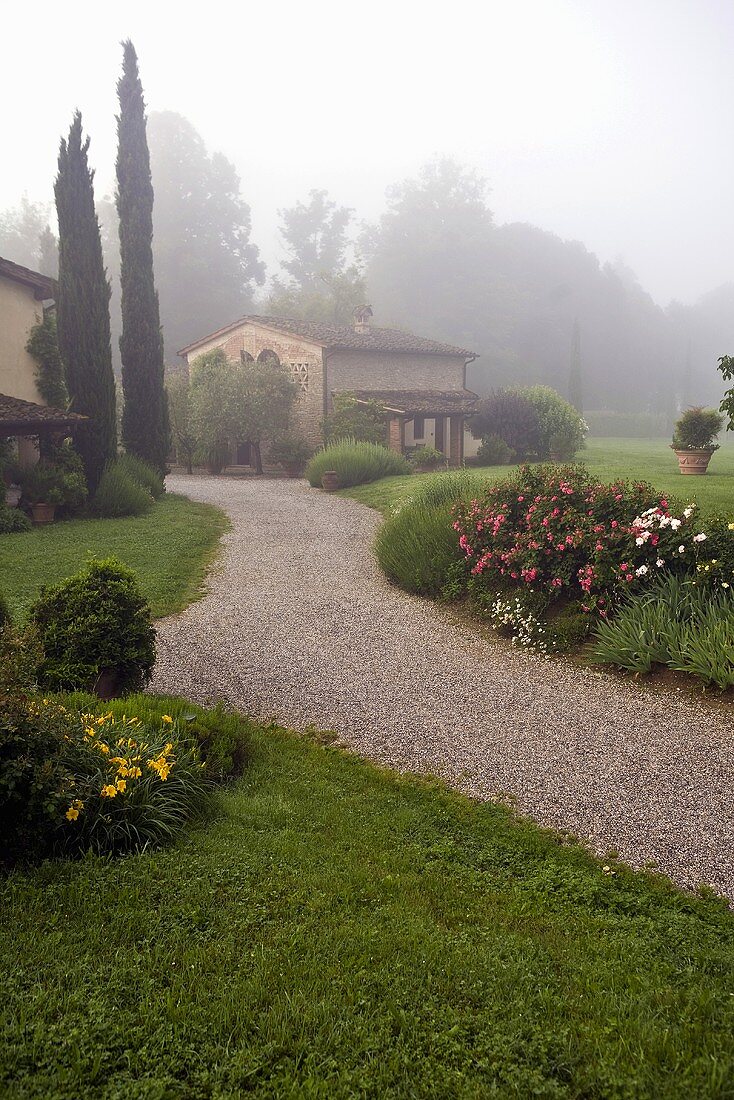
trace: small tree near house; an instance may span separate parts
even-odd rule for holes
[[[227,463],[232,444],[246,442],[251,444],[254,465],[257,473],[262,474],[262,443],[276,443],[289,433],[293,408],[299,390],[282,366],[274,362],[231,362],[220,347],[199,357],[191,364],[189,430],[195,436],[197,457],[213,472],[219,472]]]
[[[293,408],[299,390],[283,367],[273,362],[244,362],[238,365],[236,387],[238,442],[250,441],[256,473],[263,474],[261,447],[263,441],[276,442],[289,432]]]

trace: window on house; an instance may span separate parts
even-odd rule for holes
[[[425,432],[425,418],[422,416],[415,416],[413,420],[413,436],[416,440],[424,438]]]
[[[260,363],[264,363],[276,365],[280,365],[280,360],[277,354],[271,349],[264,349],[258,354],[257,361]]]
[[[288,364],[292,381],[299,386],[300,390],[304,393],[308,391],[309,375],[309,368],[307,363],[296,363],[292,362]]]
[[[241,362],[244,364],[251,363],[255,361],[253,356],[248,352],[242,349],[240,353],[241,358]]]

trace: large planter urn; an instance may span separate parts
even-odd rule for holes
[[[55,515],[55,504],[44,502],[31,503],[32,522],[36,525],[41,525],[53,523]]]
[[[337,471],[325,471],[322,477],[322,488],[328,492],[333,492],[339,489],[339,477]]]
[[[119,694],[118,687],[120,680],[119,674],[116,669],[105,668],[100,671],[95,680],[92,690],[101,700],[106,701],[113,699]]]
[[[687,450],[680,450],[674,449],[678,460],[680,474],[694,476],[700,476],[706,474],[708,465],[713,452],[709,449]]]

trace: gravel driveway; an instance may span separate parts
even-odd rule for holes
[[[383,765],[440,776],[458,789],[484,800],[498,795],[545,825],[574,833],[602,853],[613,850],[636,867],[651,862],[687,888],[704,882],[734,901],[733,849],[734,724],[680,693],[664,695],[594,672],[515,651],[453,621],[442,608],[389,587],[373,562],[370,547],[380,516],[358,503],[312,490],[302,481],[177,476],[168,478],[169,489],[222,506],[234,523],[205,599],[159,623],[159,658],[152,690],[177,693],[202,702],[225,700],[254,716],[301,729],[309,725],[339,732],[341,741]]]

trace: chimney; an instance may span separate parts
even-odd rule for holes
[[[372,307],[368,304],[358,306],[353,310],[354,324],[354,332],[362,334],[369,332],[370,319],[373,315]]]

